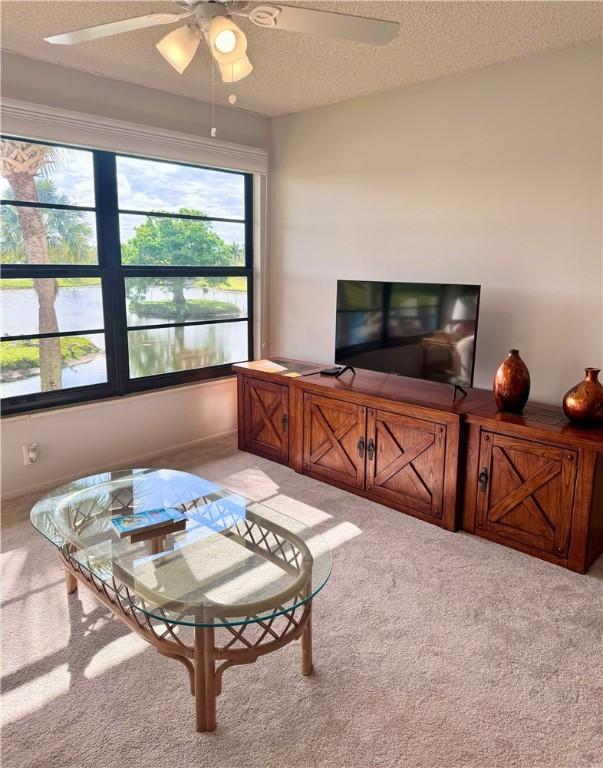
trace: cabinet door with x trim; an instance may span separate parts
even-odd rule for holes
[[[305,392],[303,404],[304,427],[303,432],[303,471],[320,479],[332,480],[338,483],[360,489],[364,489],[365,467],[365,439],[366,407],[350,402],[320,396]]]
[[[242,447],[260,455],[286,463],[289,455],[288,446],[288,387],[265,381],[245,377],[243,395],[244,401],[243,410],[244,418]]]
[[[367,424],[367,490],[386,501],[393,503],[409,511],[413,511],[431,517],[442,518],[444,466],[446,439],[446,425],[374,409],[369,409]]]
[[[480,449],[476,528],[562,557],[567,556],[570,535],[578,456],[576,451],[483,431],[480,440]]]

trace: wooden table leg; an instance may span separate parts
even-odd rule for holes
[[[158,536],[150,539],[149,543],[150,555],[158,554],[164,550],[165,544],[165,536]]]
[[[302,674],[307,676],[311,674],[313,669],[312,652],[312,607],[310,602],[307,622],[301,635],[302,657]]]
[[[77,590],[77,579],[69,570],[65,568],[64,570],[65,576],[65,582],[67,594],[74,594]]]
[[[198,732],[213,731],[216,727],[216,686],[214,648],[214,627],[195,627],[195,691],[196,723]]]

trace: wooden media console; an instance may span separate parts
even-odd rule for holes
[[[300,472],[452,531],[462,529],[583,573],[603,551],[603,427],[577,427],[568,422],[560,408],[530,402],[521,416],[497,412],[490,391],[474,388],[454,401],[452,386],[363,370],[336,378],[319,375],[319,365],[278,358],[286,370],[265,373],[247,362],[233,366],[237,375],[239,448],[288,465]]]

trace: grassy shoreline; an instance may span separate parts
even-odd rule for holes
[[[5,381],[13,381],[29,377],[39,373],[40,364],[39,355],[39,340],[31,340],[29,341],[5,341],[0,344],[0,380]],[[85,358],[90,359],[102,351],[86,337],[61,337],[60,342],[62,365],[78,362],[84,362]]]
[[[0,278],[0,290],[10,290],[33,289],[33,279],[29,278]],[[61,277],[57,279],[59,287],[78,287],[96,285],[100,285],[100,278],[77,278]],[[229,277],[224,280],[224,285],[217,288],[215,290],[220,290],[238,292],[244,292],[247,288],[247,279],[244,277]],[[206,278],[200,278],[195,281],[195,286],[203,289],[214,290],[214,286],[208,283]]]
[[[148,300],[132,301],[129,306],[130,310],[140,317],[167,320],[191,321],[198,320],[235,318],[241,315],[241,310],[236,304],[229,302],[217,301],[209,299],[187,299],[185,304],[177,304],[170,299],[153,301]]]
[[[33,289],[33,278],[2,278],[0,281],[0,290],[12,290]],[[100,278],[77,278],[61,277],[57,279],[59,287],[78,287],[85,286],[100,285]]]

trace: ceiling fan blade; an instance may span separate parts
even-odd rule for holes
[[[163,13],[158,13],[126,19],[46,37],[43,39],[51,44],[70,45],[85,42],[104,37],[123,33],[143,28],[174,23],[194,14],[187,12],[181,14]]]
[[[240,11],[232,10],[233,14],[247,17],[258,26],[346,39],[376,45],[385,45],[393,40],[399,33],[399,23],[346,14],[322,11],[283,5],[261,4],[245,8]]]

